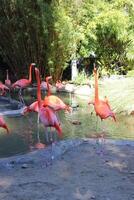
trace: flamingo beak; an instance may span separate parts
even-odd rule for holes
[[[117,121],[115,115],[112,116],[115,122]]]
[[[36,64],[35,63],[31,63],[32,66],[36,66]]]
[[[22,115],[24,115],[29,112],[29,110],[27,106],[25,106],[22,112]]]
[[[3,125],[3,128],[6,129],[8,135],[10,132],[8,128],[7,125]]]

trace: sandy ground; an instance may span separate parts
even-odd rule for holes
[[[86,141],[80,141],[78,145],[72,146],[64,151],[63,155],[57,156],[51,163],[51,155],[56,155],[54,153],[56,146],[50,147],[48,149],[31,152],[30,154],[10,158],[0,159],[0,200],[134,200],[134,146],[112,144],[107,142],[103,143],[104,142],[99,143]]]

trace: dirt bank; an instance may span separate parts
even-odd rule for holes
[[[134,182],[134,146],[128,145],[118,145],[111,142],[99,143],[81,140],[75,143],[69,142],[69,148],[62,141],[62,145],[56,144],[51,150],[51,147],[45,150],[31,152],[30,154],[10,158],[0,159],[0,200],[94,200],[134,200],[134,192],[133,188]],[[51,161],[52,155],[56,157]],[[60,150],[61,149],[63,150],[63,155]]]

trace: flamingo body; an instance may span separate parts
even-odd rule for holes
[[[28,86],[31,82],[27,79],[21,79],[17,81],[13,84],[12,83],[12,88],[22,88],[22,89]]]
[[[105,118],[111,117],[116,121],[115,115],[112,111],[110,107],[110,105],[108,105],[105,101],[101,100],[98,101],[98,102],[94,104],[94,106],[96,114],[97,115],[102,119],[107,119]]]
[[[23,89],[30,85],[32,80],[32,69],[34,65],[35,67],[35,63],[32,63],[29,68],[29,79],[21,79],[16,81],[16,82],[12,84],[12,88],[19,88]]]
[[[11,80],[9,79],[8,70],[6,70],[7,72],[6,80],[5,81],[5,85],[9,87],[11,86]]]
[[[5,85],[9,87],[11,86],[11,80],[6,79],[5,81]]]
[[[60,124],[58,120],[56,115],[55,114],[53,110],[48,107],[42,107],[39,112],[39,116],[41,121],[44,125],[46,127],[54,127],[58,132],[60,138],[62,135],[62,130],[60,126]]]
[[[47,96],[44,98],[43,105],[43,106],[47,106],[51,107],[54,111],[65,110],[69,111],[70,113],[71,108],[67,105],[58,97],[54,95],[49,95],[51,96]]]

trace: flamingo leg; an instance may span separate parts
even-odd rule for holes
[[[53,138],[52,127],[50,127],[50,141],[51,145],[53,142]]]
[[[19,97],[20,101],[24,106],[25,104],[24,99],[22,95],[22,88],[20,88],[19,93]]]
[[[40,139],[39,128],[39,114],[38,112],[37,121],[37,139],[38,143],[40,143]]]
[[[9,96],[8,94],[9,98],[9,102],[11,102],[12,101],[11,96],[11,90],[9,88]]]
[[[97,115],[96,125],[95,128],[97,134],[98,131],[98,117]]]
[[[49,143],[49,137],[48,128],[46,126],[45,133],[46,142]]]

